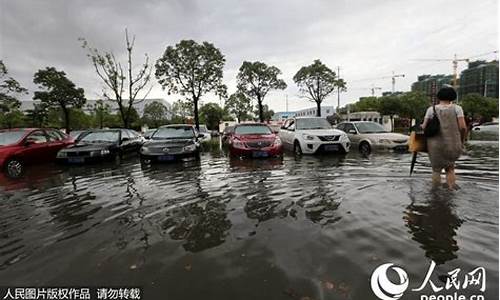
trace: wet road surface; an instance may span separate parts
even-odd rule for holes
[[[109,164],[68,167],[49,164],[30,168],[23,179],[14,181],[1,178],[0,186],[0,286],[142,286],[147,299],[376,299],[370,288],[370,274],[382,263],[391,262],[402,266],[410,276],[410,288],[417,287],[423,280],[432,258],[437,264],[433,281],[443,286],[442,275],[456,268],[468,272],[479,266],[487,268],[486,299],[498,299],[498,141],[486,142],[472,141],[458,164],[459,190],[451,193],[443,188],[432,189],[430,183],[430,165],[424,154],[419,156],[414,176],[408,177],[411,154],[377,153],[365,158],[354,152],[343,156],[294,157],[286,154],[283,160],[234,160],[217,151],[203,154],[201,161],[159,165],[150,167],[141,165],[137,159],[125,160],[121,165]],[[418,293],[407,292],[402,299],[418,299]]]

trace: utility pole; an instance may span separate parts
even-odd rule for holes
[[[337,110],[337,114],[340,108],[340,94],[341,90],[339,85],[338,88],[338,93]],[[340,79],[340,66],[338,66],[337,69],[337,78]]]

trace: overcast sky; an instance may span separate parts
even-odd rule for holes
[[[36,88],[32,82],[34,72],[47,66],[53,66],[66,72],[70,79],[85,90],[87,98],[94,99],[102,95],[102,86],[77,38],[83,37],[99,49],[112,51],[120,58],[124,53],[124,28],[136,35],[135,61],[138,65],[146,52],[154,62],[163,52],[167,45],[174,45],[184,38],[211,42],[222,51],[226,59],[224,78],[230,93],[235,91],[235,77],[242,62],[258,60],[281,69],[288,88],[268,95],[265,101],[275,111],[285,111],[285,98],[288,94],[290,110],[311,107],[312,103],[299,97],[292,77],[301,66],[311,64],[314,59],[319,59],[333,69],[340,65],[340,75],[347,83],[349,91],[341,94],[341,105],[355,101],[361,96],[369,95],[372,85],[391,91],[391,78],[379,79],[391,75],[392,71],[407,75],[397,79],[396,90],[408,91],[419,74],[452,73],[452,62],[418,61],[413,59],[452,58],[455,53],[461,57],[470,57],[498,50],[498,0],[419,0],[293,0],[273,1],[265,0],[245,1],[223,0],[117,0],[113,1],[67,0],[0,0],[0,59],[4,60],[12,76],[32,91]],[[181,96],[167,96],[155,79],[150,98],[163,98],[173,101]],[[325,101],[325,105],[336,105],[337,95],[332,95]],[[206,95],[202,101],[219,101],[214,96]],[[498,57],[492,53],[479,58],[490,60]],[[460,71],[466,65],[461,62]]]

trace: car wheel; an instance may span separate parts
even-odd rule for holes
[[[297,141],[295,141],[294,146],[294,154],[299,156],[302,155],[302,150],[299,142]]]
[[[24,165],[22,161],[13,157],[6,162],[5,167],[6,174],[11,178],[18,178],[22,176],[24,172]]]
[[[371,152],[371,147],[369,143],[367,142],[362,142],[359,146],[359,150],[362,154],[367,155],[369,155]]]

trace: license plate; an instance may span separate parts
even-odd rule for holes
[[[160,161],[171,161],[175,159],[176,158],[172,155],[161,155],[163,156],[159,156],[158,159]]]
[[[72,158],[68,158],[68,162],[71,163],[82,163],[84,162],[84,158],[80,157],[70,157]]]
[[[267,157],[270,155],[267,152],[263,151],[255,151],[253,152],[252,153],[252,157],[258,158],[259,157]]]
[[[338,145],[325,145],[324,148],[325,151],[338,151],[339,147],[338,149]]]

